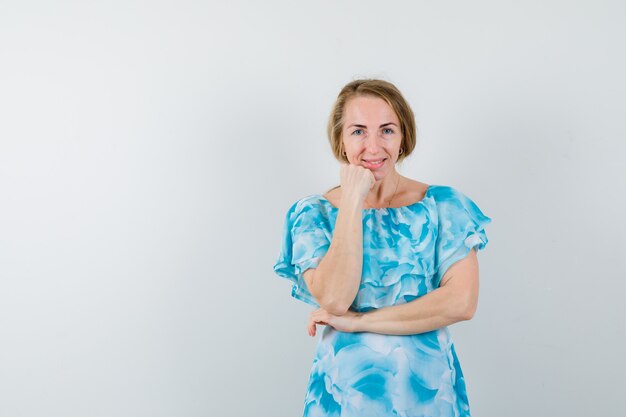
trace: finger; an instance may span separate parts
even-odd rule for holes
[[[310,336],[314,336],[316,333],[316,320],[312,318],[309,322],[308,331]]]

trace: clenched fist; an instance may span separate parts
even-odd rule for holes
[[[355,199],[361,205],[376,181],[374,174],[369,170],[359,165],[355,165],[346,163],[341,163],[340,168],[340,183],[342,191],[342,199]]]

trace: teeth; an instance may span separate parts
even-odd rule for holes
[[[377,164],[383,161],[382,158],[381,160],[373,161],[366,161],[368,160],[364,161],[370,164]]]

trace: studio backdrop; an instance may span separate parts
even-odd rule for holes
[[[416,150],[398,169],[401,174],[425,183],[450,185],[468,194],[493,221],[487,228],[490,243],[480,254],[480,296],[475,317],[449,327],[463,368],[472,415],[479,417],[564,416],[621,417],[626,361],[623,356],[626,228],[623,166],[626,161],[625,5],[618,1],[464,2],[294,1],[144,1],[56,2],[8,0],[0,2],[0,380],[0,417],[301,416],[308,375],[318,338],[306,335],[307,317],[313,308],[291,297],[291,284],[274,273],[286,211],[298,199],[339,185],[339,169],[326,136],[326,121],[341,86],[354,79],[368,77],[391,81],[402,91],[415,113],[418,133]]]

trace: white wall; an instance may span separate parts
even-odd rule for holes
[[[147,416],[299,416],[316,340],[307,336],[305,326],[310,307],[291,298],[289,283],[273,274],[285,211],[294,200],[338,184],[338,169],[324,133],[329,109],[341,86],[358,76],[381,77],[398,85],[416,111],[419,134],[416,153],[399,168],[401,173],[422,182],[453,185],[475,200],[493,222],[486,229],[491,243],[480,253],[481,289],[479,308],[473,320],[450,326],[466,379],[472,414],[481,417],[621,415],[621,392],[626,383],[624,354],[624,248],[626,202],[621,167],[626,162],[625,5],[619,1],[432,2],[326,1],[309,2],[155,1],[47,2],[1,1],[0,5],[0,417]]]

